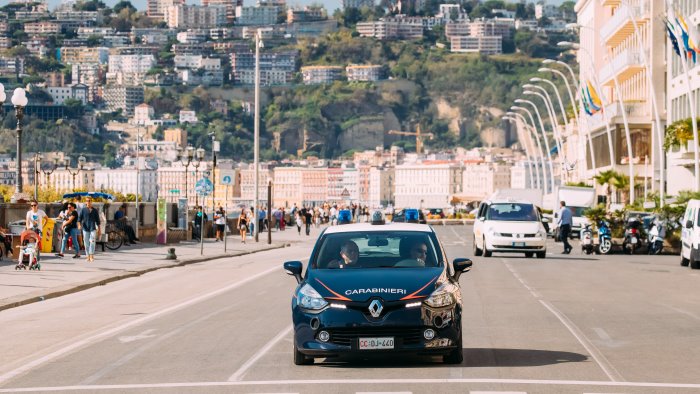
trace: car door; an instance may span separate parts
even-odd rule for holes
[[[481,203],[474,222],[474,241],[479,248],[483,250],[483,236],[485,217],[486,212],[487,208],[487,203]]]

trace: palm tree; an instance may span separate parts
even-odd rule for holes
[[[617,171],[610,181],[611,185],[615,188],[616,192],[620,192],[623,202],[634,203],[630,201],[625,201],[629,199],[630,177],[618,172]],[[624,191],[627,190],[627,192]]]
[[[610,208],[612,193],[612,186],[611,182],[619,173],[613,170],[607,170],[601,172],[597,175],[593,177],[600,186],[606,186],[606,209]]]

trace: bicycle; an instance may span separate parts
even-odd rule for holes
[[[106,241],[103,242],[104,246],[111,250],[116,250],[120,248],[123,244],[125,238],[126,240],[126,235],[123,230],[119,229],[115,222],[111,221],[108,221],[105,229]]]

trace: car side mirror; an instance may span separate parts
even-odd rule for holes
[[[462,273],[469,271],[473,263],[470,259],[466,258],[457,258],[453,260],[453,265],[455,273],[454,274],[454,278],[457,282]]]
[[[548,223],[551,221],[547,218],[542,218],[542,223]]]
[[[693,222],[691,220],[687,220],[689,221],[686,221],[685,226],[686,229],[692,229],[693,227]]]
[[[303,266],[301,261],[290,261],[284,263],[283,266],[286,273],[295,277],[297,281],[297,283],[301,283],[302,279],[301,272],[302,274],[302,268]]]
[[[479,217],[478,219],[479,221],[484,222],[485,221],[485,217],[481,216],[483,217]]]

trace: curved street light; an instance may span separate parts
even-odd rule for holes
[[[533,151],[532,158],[533,156],[533,166],[536,170],[535,174],[537,183],[537,188],[544,190],[544,185],[547,181],[543,182],[540,176],[540,167],[544,170],[545,166],[544,167],[545,160],[540,141],[534,124],[530,125],[526,118],[520,112],[512,112],[521,109],[527,112],[527,109],[515,106],[512,106],[510,111],[505,114],[514,117],[520,120],[524,126],[524,130],[527,136]],[[537,146],[533,141],[532,134],[534,133],[537,140]],[[536,153],[539,153],[540,163],[539,165],[536,160],[537,158]]]
[[[563,164],[566,160],[565,154],[563,150],[563,140],[561,136],[560,127],[557,119],[555,110],[551,98],[544,88],[540,86],[531,84],[526,84],[522,86],[525,90],[523,94],[536,95],[542,99],[550,117],[550,124],[552,125],[553,135],[558,150],[558,154]],[[544,94],[530,90],[526,89],[536,89]]]
[[[532,125],[532,131],[536,138],[537,145],[540,152],[542,173],[543,175],[543,182],[542,189],[546,194],[547,184],[549,179],[549,183],[553,185],[553,164],[551,160],[551,154],[549,154],[548,143],[546,143],[544,149],[541,142],[540,135],[537,131],[537,127],[531,111],[525,107],[521,106],[510,106],[511,110],[523,111],[527,113]],[[546,156],[548,160],[550,171],[548,176],[545,155],[545,149],[546,151]],[[523,103],[527,100],[517,99],[516,98],[515,103]],[[545,137],[545,143],[546,141],[546,135]]]
[[[555,187],[555,183],[554,179],[555,175],[553,169],[553,161],[551,155],[551,151],[548,139],[546,133],[544,125],[539,111],[536,105],[532,101],[523,99],[516,99],[514,103],[521,104],[525,103],[530,105],[534,110],[540,125],[540,127],[544,141],[547,156],[549,163],[550,175],[549,179],[550,183],[550,192],[553,192]],[[546,193],[546,186],[545,191]]]
[[[522,141],[522,145],[524,148],[526,156],[528,163],[527,169],[529,173],[529,188],[534,188],[534,174],[532,166],[532,156],[530,146],[530,142],[526,140],[523,136],[523,131],[519,129],[518,124],[519,119],[517,118],[507,116],[503,116],[502,120],[515,124],[517,135],[518,133],[518,139]]]

